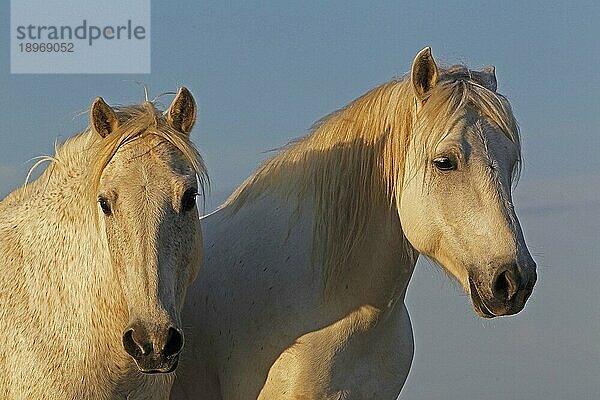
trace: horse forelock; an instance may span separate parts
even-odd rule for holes
[[[414,140],[419,140],[417,160],[422,163],[431,158],[436,146],[448,131],[449,126],[455,122],[455,116],[463,110],[472,110],[490,120],[520,149],[519,131],[508,101],[502,96],[487,89],[473,78],[466,66],[454,66],[440,71],[440,78],[424,105],[418,109],[409,77],[387,82],[358,98],[343,108],[332,113],[316,122],[306,137],[293,141],[281,148],[279,154],[267,161],[232,194],[222,207],[230,206],[234,213],[239,211],[245,204],[271,191],[297,196],[299,202],[307,193],[313,196],[315,204],[313,234],[313,259],[322,266],[324,283],[337,273],[341,272],[356,246],[365,239],[367,225],[379,203],[392,208],[402,189],[405,170],[419,166],[405,166],[409,144]],[[416,130],[425,137],[415,137]]]
[[[438,143],[449,133],[452,124],[466,112],[473,112],[486,119],[499,129],[508,139],[516,145],[518,154],[518,161],[513,172],[516,183],[521,167],[521,149],[519,128],[508,100],[502,95],[489,90],[473,78],[472,72],[462,65],[458,65],[442,71],[440,75],[440,84],[433,88],[427,101],[419,112],[416,124],[420,124],[420,131],[427,134],[420,137],[416,136],[412,139],[420,141],[420,146],[416,147],[420,153],[417,158],[421,162],[431,159]]]
[[[151,102],[147,101],[140,105],[115,107],[116,114],[121,122],[120,126],[106,138],[99,138],[99,145],[94,156],[94,186],[98,187],[102,174],[106,167],[122,146],[135,140],[147,140],[153,136],[157,136],[175,147],[184,157],[193,169],[197,176],[200,184],[202,195],[208,183],[208,177],[204,163],[193,143],[189,140],[188,136],[177,131],[169,126],[162,112],[158,111]]]
[[[79,187],[81,196],[88,197],[95,204],[100,181],[107,166],[123,146],[134,141],[139,142],[140,145],[154,137],[158,137],[171,145],[181,153],[194,171],[198,179],[200,194],[204,197],[205,191],[209,183],[206,168],[202,158],[188,136],[176,131],[168,125],[164,116],[152,103],[147,101],[142,104],[115,107],[115,111],[120,123],[119,127],[104,138],[97,134],[89,127],[80,134],[70,138],[57,150],[49,169],[55,166],[74,164],[87,164],[83,179],[87,182]],[[85,161],[80,161],[83,157]]]

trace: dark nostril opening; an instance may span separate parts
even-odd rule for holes
[[[134,331],[133,329],[129,329],[124,332],[122,340],[125,351],[132,357],[140,357],[146,353],[142,347],[136,342],[133,335]]]
[[[183,347],[184,341],[182,333],[178,330],[174,328],[169,328],[167,334],[165,345],[163,349],[163,353],[165,357],[173,356],[179,353]]]
[[[505,270],[497,276],[492,288],[495,297],[504,301],[508,301],[512,299],[512,298],[518,290],[518,285],[514,273],[510,270]]]

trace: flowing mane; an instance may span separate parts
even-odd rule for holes
[[[471,71],[464,66],[459,65],[439,70],[439,83],[431,91],[426,102],[418,112],[410,78],[389,81],[373,89],[341,109],[325,117],[314,124],[308,135],[283,147],[278,155],[267,161],[234,192],[224,204],[235,211],[267,191],[273,191],[290,198],[295,196],[299,199],[306,195],[313,196],[315,208],[313,259],[322,265],[324,281],[328,281],[329,277],[341,271],[356,245],[364,239],[365,228],[377,204],[386,203],[390,208],[394,206],[403,186],[407,148],[410,141],[418,141],[419,160],[426,165],[436,147],[463,109],[470,108],[484,116],[518,146],[520,159],[519,130],[510,106],[504,97],[486,88],[477,72]],[[420,138],[412,132],[428,132]],[[513,174],[518,175],[518,163]]]
[[[154,135],[159,137],[171,144],[180,151],[193,168],[199,180],[199,190],[203,196],[209,182],[205,165],[194,145],[187,136],[177,131],[169,126],[162,111],[158,110],[153,103],[147,101],[142,104],[115,107],[115,112],[120,122],[120,126],[106,138],[102,138],[90,127],[79,134],[70,138],[61,146],[57,148],[55,156],[45,156],[33,166],[32,170],[44,161],[51,161],[49,165],[41,176],[36,181],[28,183],[8,196],[2,203],[6,204],[22,200],[31,196],[39,189],[43,190],[51,179],[80,177],[89,184],[74,187],[84,192],[73,195],[90,196],[92,204],[96,202],[97,189],[104,170],[121,146],[137,139],[143,140]]]

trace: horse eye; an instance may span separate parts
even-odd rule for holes
[[[195,189],[188,189],[184,194],[181,201],[181,208],[184,212],[192,210],[196,204],[196,199],[197,193]]]
[[[109,203],[107,199],[103,197],[99,197],[98,201],[102,210],[104,214],[108,216],[112,214],[112,211]]]
[[[456,165],[450,158],[446,157],[439,157],[433,160],[434,167],[435,166],[438,170],[445,171],[452,170],[456,169]]]

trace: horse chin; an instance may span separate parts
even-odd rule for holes
[[[470,294],[474,309],[479,316],[483,318],[492,318],[497,317],[488,307],[485,303],[480,294],[473,280],[469,277]]]
[[[178,365],[179,359],[178,355],[175,357],[169,359],[162,363],[150,363],[142,361],[134,360],[138,368],[141,373],[150,375],[153,374],[164,374],[174,372]]]

